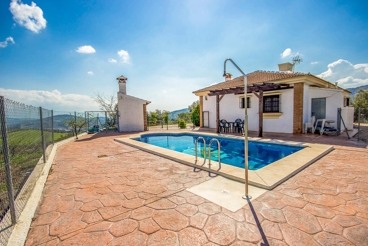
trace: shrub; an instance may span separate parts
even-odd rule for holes
[[[200,106],[198,103],[193,110],[191,115],[191,119],[192,123],[196,126],[199,126],[200,124]]]
[[[179,128],[184,129],[186,128],[186,122],[182,119],[178,119],[178,124]]]

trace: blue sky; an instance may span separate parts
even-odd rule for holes
[[[177,1],[171,0],[141,1],[85,0],[81,1],[19,0],[1,0],[0,5],[0,93],[10,99],[45,108],[66,111],[94,110],[98,108],[91,98],[98,92],[107,95],[115,94],[118,90],[117,77],[123,75],[128,78],[127,91],[129,95],[152,101],[147,110],[163,109],[170,110],[185,108],[198,98],[191,92],[222,80],[223,61],[230,56],[245,73],[261,70],[277,71],[279,63],[290,62],[293,56],[298,55],[304,60],[294,69],[299,72],[309,72],[346,88],[368,84],[368,1],[280,1],[210,0]],[[227,70],[235,76],[241,75],[231,65]]]

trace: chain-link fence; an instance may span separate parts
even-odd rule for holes
[[[159,119],[147,117],[147,122],[148,120],[147,126],[148,124],[148,130],[151,131],[171,130],[184,129],[192,129],[195,127],[193,123],[189,120],[179,119],[172,120],[164,119]]]
[[[86,111],[85,114],[87,125],[88,133],[92,133],[111,130],[116,131],[118,130],[118,116],[117,118],[118,113],[114,111]]]
[[[359,141],[363,141],[368,142],[368,108],[356,108],[354,112],[354,117],[355,127],[358,128],[358,132],[356,136],[358,140]]]
[[[0,152],[0,245],[5,245],[10,235],[15,224],[26,204],[37,180],[43,169],[44,164],[50,155],[54,142],[62,140],[73,136],[77,132],[78,134],[87,131],[85,113],[58,111],[49,110],[24,104],[10,100],[0,96],[0,116],[1,136],[0,143],[1,147]]]

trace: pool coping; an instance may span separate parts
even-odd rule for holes
[[[277,161],[258,170],[248,170],[248,176],[249,184],[261,188],[270,190],[276,187],[319,159],[326,155],[334,149],[332,145],[317,144],[298,142],[277,140],[249,137],[248,140],[266,143],[274,143],[293,146],[300,146],[305,147],[301,150]],[[189,166],[194,167],[231,179],[245,183],[245,173],[244,168],[235,167],[227,164],[221,163],[222,167],[220,171],[217,171],[208,167],[208,160],[204,166],[196,165],[194,156],[170,150],[160,147],[133,140],[135,138],[146,135],[166,135],[164,134],[176,135],[187,134],[200,136],[217,137],[235,139],[244,139],[244,137],[238,136],[232,136],[220,134],[202,133],[194,133],[190,131],[180,132],[169,132],[145,133],[132,135],[128,138],[119,138],[113,139],[116,141],[152,154],[184,164]],[[214,161],[211,161],[211,167],[217,169],[218,163]],[[202,164],[205,160],[202,158],[198,158],[198,163]]]

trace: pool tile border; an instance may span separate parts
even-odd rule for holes
[[[270,190],[282,183],[316,161],[335,149],[330,145],[296,142],[256,138],[249,138],[249,140],[270,143],[275,143],[294,146],[301,146],[305,148],[295,153],[273,163],[258,170],[248,170],[249,184],[258,187]],[[217,137],[224,137],[234,139],[244,139],[244,137],[236,136],[231,136],[219,134],[204,133],[182,132],[163,132],[159,133],[147,133],[132,135],[128,138],[116,138],[114,141],[128,145],[149,153],[154,154],[173,161],[190,166],[199,168],[219,175],[228,178],[241,182],[245,181],[245,173],[243,168],[236,167],[221,163],[222,167],[220,171],[216,171],[218,163],[214,161],[211,161],[211,167],[214,169],[209,169],[208,162],[203,166],[195,165],[195,157],[193,156],[178,152],[173,151],[134,140],[132,139],[147,135],[163,135],[167,134],[178,135],[185,133],[185,134],[207,136],[216,138]],[[198,163],[202,164],[204,160],[202,158],[198,158]]]

